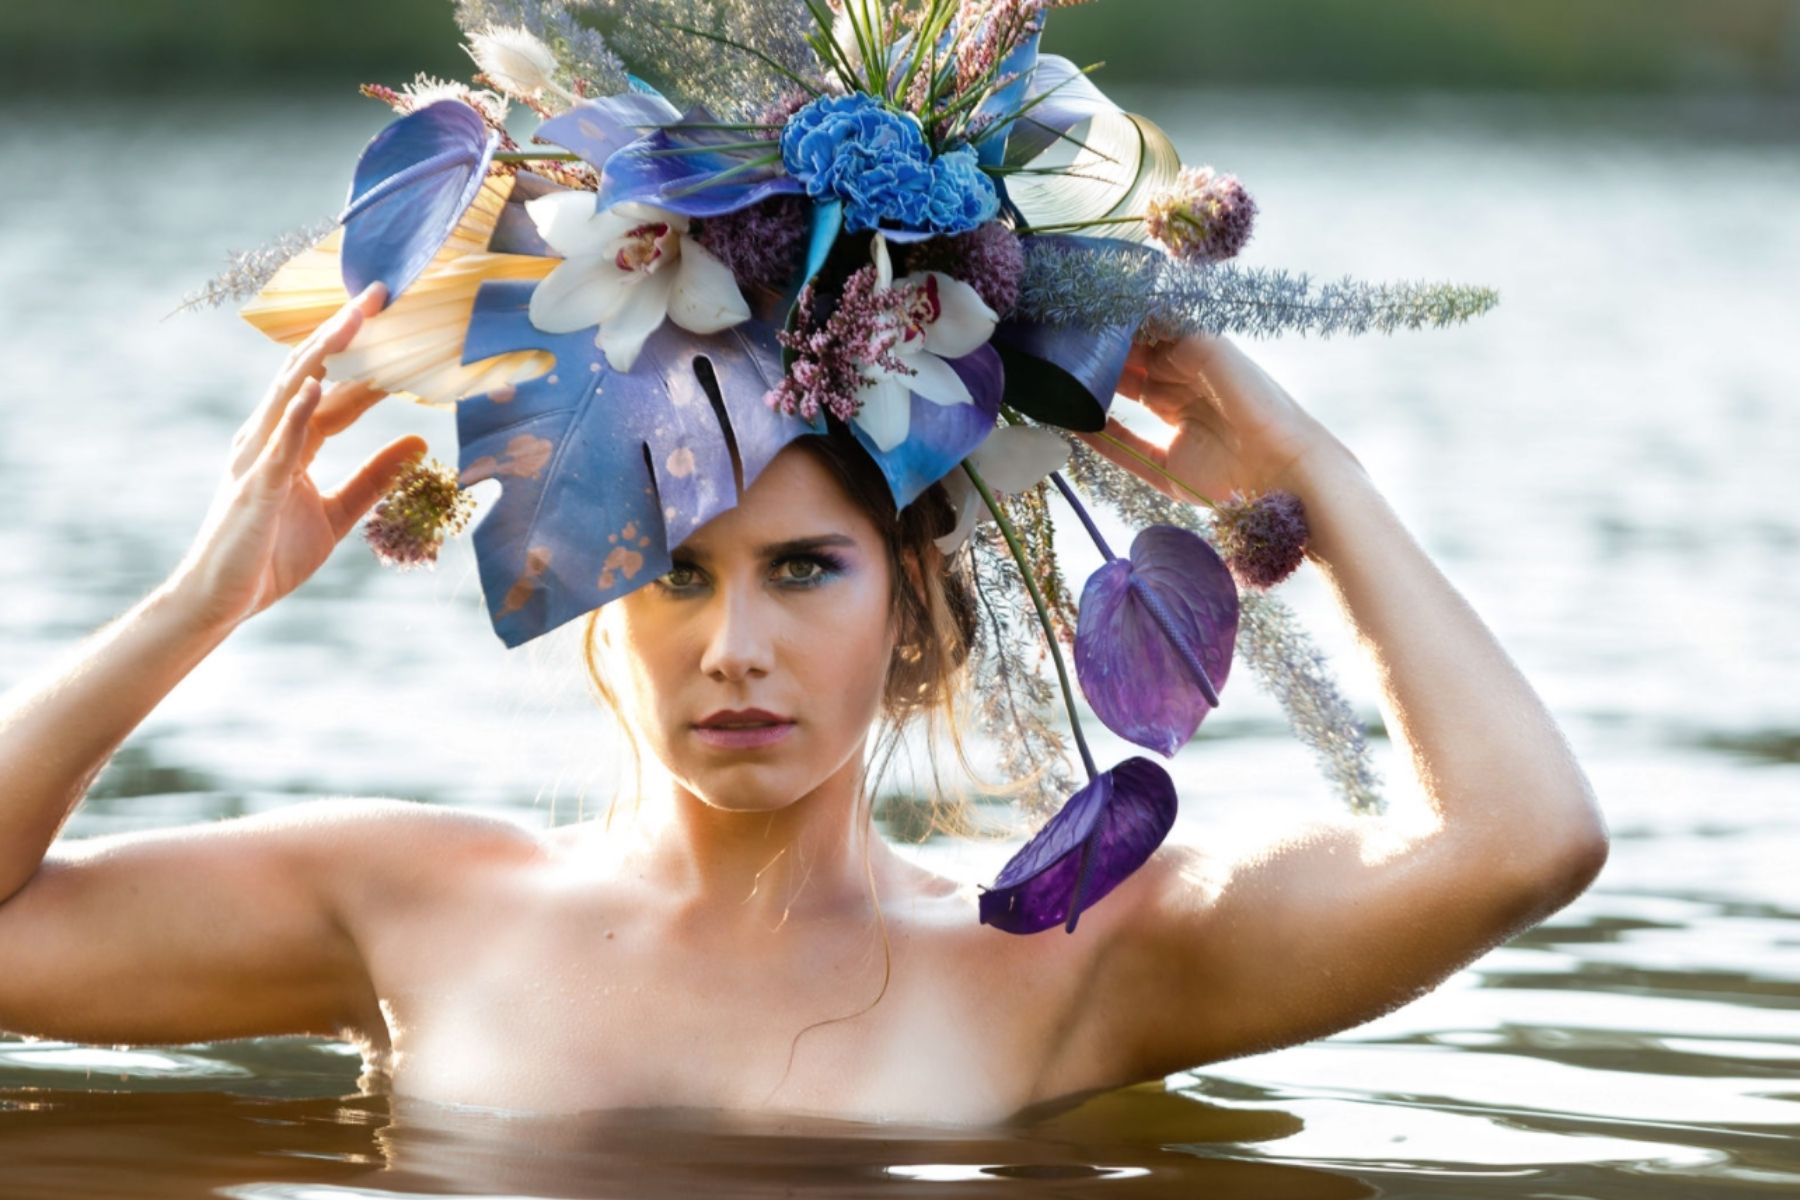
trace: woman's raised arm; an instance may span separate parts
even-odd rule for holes
[[[1196,847],[1167,844],[1096,913],[1109,909],[1094,978],[1062,1071],[1064,1087],[1157,1075],[1327,1034],[1361,1022],[1422,993],[1485,950],[1562,907],[1589,884],[1605,861],[1608,836],[1589,783],[1548,710],[1485,625],[1407,531],[1354,455],[1229,341],[1198,336],[1136,358],[1123,387],[1174,426],[1174,440],[1162,448],[1116,425],[1094,445],[1176,496],[1184,490],[1141,463],[1145,455],[1202,496],[1285,488],[1303,499],[1311,530],[1308,558],[1323,573],[1377,674],[1389,734],[1418,775],[1431,808],[1426,828],[1407,828],[1384,818],[1345,818],[1295,832],[1244,860],[1225,860]]]
[[[372,457],[335,492],[321,497],[306,471],[322,440],[353,422],[381,393],[352,384],[322,392],[323,358],[346,345],[382,298],[378,287],[353,300],[296,349],[232,444],[227,470],[194,545],[167,582],[39,675],[0,696],[0,1029],[94,1040],[183,1040],[342,1017],[356,1001],[355,948],[322,900],[315,867],[354,836],[331,823],[274,814],[190,830],[113,836],[52,849],[53,840],[103,765],[134,728],[237,624],[285,594],[311,574],[424,443],[417,437],[400,438]]]
[[[376,284],[296,347],[232,442],[228,465],[197,538],[167,581],[32,680],[16,685],[0,701],[0,903],[23,886],[90,783],[129,733],[235,626],[291,590],[318,568],[335,544],[390,483],[407,456],[424,446],[418,437],[401,438],[374,457],[336,493],[322,497],[312,486],[306,469],[325,438],[347,426],[383,393],[356,385],[339,385],[322,405],[323,357],[349,345],[365,316],[379,309],[383,294]]]

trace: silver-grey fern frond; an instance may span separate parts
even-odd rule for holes
[[[1308,274],[1229,263],[1208,265],[1181,262],[1142,248],[1084,249],[1061,242],[1036,245],[1027,239],[1028,255],[1016,315],[1053,324],[1130,324],[1145,338],[1168,339],[1196,332],[1267,337],[1282,333],[1352,335],[1458,324],[1495,307],[1499,294],[1492,288],[1420,281],[1372,283],[1347,277],[1316,286]]]
[[[249,300],[257,294],[283,265],[330,233],[338,225],[334,216],[288,232],[254,250],[228,252],[229,266],[200,288],[188,294],[168,316],[181,311]]]
[[[817,82],[824,72],[805,36],[816,27],[802,0],[586,0],[584,7],[599,14],[612,42],[637,74],[644,76],[682,105],[699,103],[724,120],[754,120],[797,87],[784,71]],[[704,30],[715,36],[701,37],[678,30],[677,25]]]
[[[1034,824],[1056,812],[1074,791],[1066,738],[1048,719],[1058,695],[1042,671],[1042,630],[1010,554],[998,537],[987,536],[993,527],[982,527],[969,543],[977,607],[976,635],[970,656],[970,684],[978,726],[996,742],[999,771],[1021,814]]]

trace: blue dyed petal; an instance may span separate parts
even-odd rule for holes
[[[908,437],[887,451],[880,450],[854,420],[848,426],[881,468],[898,508],[906,506],[929,486],[954,469],[994,431],[1005,376],[999,358],[991,345],[983,345],[968,355],[944,361],[957,373],[974,398],[971,404],[941,405],[914,394],[908,399],[911,405]]]
[[[1138,745],[1172,756],[1190,738],[1212,707],[1193,662],[1197,661],[1215,693],[1227,682],[1238,621],[1238,597],[1235,583],[1219,555],[1200,537],[1183,529],[1162,525],[1149,527],[1135,537],[1129,559],[1113,559],[1088,579],[1081,598],[1074,653],[1079,682],[1094,711],[1109,729]]]
[[[1101,774],[1073,796],[1004,866],[991,889],[984,889],[978,900],[980,922],[1013,934],[1031,934],[1061,924],[1072,934],[1081,912],[1098,902],[1148,860],[1173,827],[1179,803],[1171,779],[1159,765],[1143,757],[1132,757]]]
[[[1102,430],[1136,330],[1130,322],[1096,328],[1078,325],[1054,325],[1012,318],[999,324],[992,341],[1005,362],[1007,382],[1006,404],[1037,420],[1072,430],[1092,432]],[[1038,234],[1025,239],[1031,253],[1054,249],[1084,252],[1113,251],[1140,254],[1159,254],[1155,249],[1124,240],[1060,234]]]
[[[485,282],[477,295],[464,344],[463,363],[527,348],[548,351],[557,359],[546,375],[459,402],[456,412],[462,485],[498,477],[502,494],[473,532],[481,584],[495,631],[509,648],[518,646],[654,579],[669,567],[669,549],[706,521],[738,503],[730,447],[700,372],[709,364],[741,459],[746,488],[785,444],[820,427],[771,409],[762,400],[781,375],[773,328],[755,320],[706,337],[666,323],[647,341],[630,373],[611,371],[588,330],[552,336],[531,325],[527,309],[535,281]]]
[[[1001,117],[1020,108],[1027,99],[1038,59],[1041,25],[1039,31],[1017,44],[1000,67],[996,79],[1015,72],[1017,76],[1011,83],[989,96],[978,109],[978,113]],[[998,121],[984,130],[974,144],[980,164],[985,167],[997,166],[1004,160],[1007,140],[1014,123],[1012,119]],[[1049,16],[1045,12],[1040,20]]]
[[[659,94],[630,91],[616,95],[581,101],[562,113],[541,122],[534,133],[533,140],[561,147],[577,154],[596,169],[602,169],[613,153],[642,138],[659,126],[678,120],[680,112]]]
[[[527,202],[544,195],[569,189],[563,184],[523,168],[515,174],[513,187],[500,213],[487,248],[495,253],[559,257],[558,252],[544,241],[526,207]]]
[[[485,180],[498,137],[468,104],[447,98],[391,122],[368,143],[358,161],[339,222],[345,226],[341,252],[341,273],[346,291],[355,296],[377,279],[386,285],[387,304],[392,304],[429,264],[458,225]]]
[[[803,185],[784,170],[779,159],[779,142],[753,138],[753,131],[698,128],[689,122],[708,123],[716,121],[704,107],[695,107],[679,121],[662,126],[619,149],[606,159],[598,196],[598,209],[605,210],[627,201],[643,202],[695,218],[734,212],[775,194],[803,194]],[[700,150],[692,153],[662,154],[658,151],[734,144],[758,140],[758,147],[733,150]],[[774,154],[774,162],[750,169],[747,164]]]

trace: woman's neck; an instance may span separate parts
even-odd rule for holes
[[[671,921],[703,923],[712,930],[773,931],[787,924],[829,919],[875,918],[870,889],[892,875],[894,852],[874,832],[862,791],[864,771],[860,752],[813,790],[781,808],[762,812],[733,811],[703,802],[653,761],[645,764],[629,862],[666,900]]]

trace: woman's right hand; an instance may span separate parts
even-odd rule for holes
[[[198,535],[171,578],[170,588],[186,597],[208,621],[233,627],[296,588],[324,562],[333,548],[389,488],[404,467],[428,448],[417,434],[399,438],[377,452],[332,492],[321,496],[307,471],[323,440],[347,428],[386,393],[359,382],[340,383],[323,391],[324,358],[349,346],[365,318],[381,310],[386,294],[379,282],[349,301],[294,349],[257,408],[234,437],[227,467]]]

